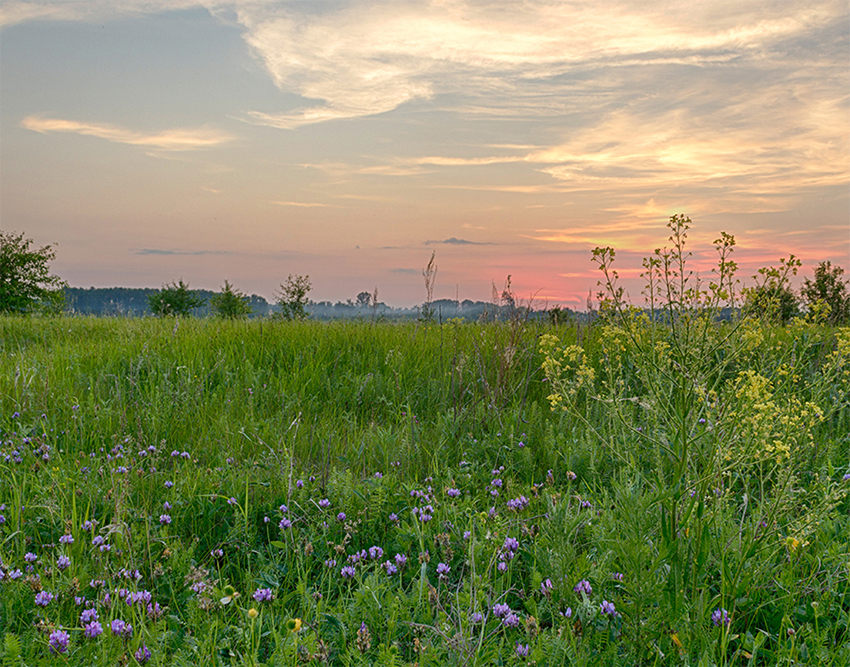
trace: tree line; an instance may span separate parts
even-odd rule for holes
[[[383,317],[416,317],[427,320],[459,317],[465,319],[497,319],[509,317],[547,317],[555,323],[583,315],[557,307],[535,311],[531,306],[521,304],[510,289],[510,277],[501,293],[493,286],[494,302],[443,300],[432,300],[436,266],[433,256],[423,273],[427,295],[425,304],[413,309],[394,309],[378,301],[378,292],[360,292],[355,299],[344,302],[312,301],[307,297],[312,287],[309,276],[290,274],[276,291],[272,304],[259,295],[246,295],[225,280],[220,292],[193,290],[182,279],[163,285],[160,289],[106,288],[71,288],[64,280],[50,272],[50,264],[56,257],[52,244],[37,248],[23,233],[0,232],[0,313],[59,313],[64,311],[105,315],[146,315],[166,316],[212,315],[229,319],[240,319],[251,316],[269,316],[287,320],[360,316]],[[850,292],[843,268],[824,261],[818,264],[811,279],[805,278],[799,290],[792,289],[791,280],[802,264],[792,256],[777,267],[761,268],[754,277],[754,284],[741,290],[744,308],[783,323],[804,314],[831,324],[850,324]]]

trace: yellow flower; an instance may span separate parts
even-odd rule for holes
[[[290,630],[296,633],[300,632],[302,626],[302,622],[300,618],[291,619],[288,625]]]
[[[256,610],[258,609],[251,607],[248,612],[248,616],[252,619],[254,619],[258,616],[259,612]]]

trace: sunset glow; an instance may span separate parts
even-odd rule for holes
[[[589,251],[600,244],[614,246],[628,290],[638,298],[640,258],[667,243],[665,224],[674,213],[689,214],[695,266],[707,271],[715,258],[711,243],[724,231],[734,234],[742,279],[792,253],[803,259],[803,275],[824,259],[850,269],[850,14],[846,0],[600,2],[435,0],[431,2],[220,0],[7,0],[0,8],[0,220],[4,231],[23,231],[38,244],[58,243],[54,270],[72,285],[155,287],[180,277],[197,288],[218,289],[226,279],[245,292],[270,296],[288,274],[310,274],[314,300],[343,300],[377,287],[382,302],[411,306],[425,298],[421,272],[434,250],[438,269],[435,298],[484,299],[509,276],[519,296],[582,309],[598,278]]]

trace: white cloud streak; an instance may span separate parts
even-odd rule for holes
[[[21,127],[44,134],[57,132],[64,133],[73,133],[100,138],[112,142],[169,152],[196,150],[214,147],[235,139],[231,134],[210,128],[171,129],[156,133],[145,133],[134,131],[111,124],[78,122],[70,120],[32,116],[28,116],[21,121]]]

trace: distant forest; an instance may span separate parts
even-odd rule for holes
[[[147,298],[160,290],[153,288],[126,288],[122,287],[100,288],[69,287],[64,290],[66,312],[85,315],[140,317],[152,315]],[[567,309],[530,310],[504,297],[493,302],[443,299],[431,301],[430,310],[434,319],[443,321],[454,318],[461,318],[469,321],[503,319],[519,314],[533,318],[547,317],[551,319],[560,319],[576,315]],[[422,316],[424,306],[408,308],[394,308],[382,302],[373,303],[366,293],[361,293],[356,300],[338,301],[309,301],[306,309],[311,318],[322,320],[351,318],[414,319]],[[250,317],[272,316],[278,308],[261,296],[255,294],[248,297],[252,312]],[[215,291],[193,290],[198,297],[204,300],[204,305],[191,311],[194,316],[202,317],[212,314],[208,304]]]

